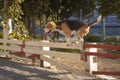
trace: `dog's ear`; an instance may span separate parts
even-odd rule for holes
[[[48,22],[45,27],[48,28],[49,28],[50,24]]]
[[[52,21],[48,23],[54,28],[55,26],[56,28],[56,24]]]
[[[51,29],[55,28],[56,26],[56,24],[52,21],[50,22],[48,22],[46,26],[46,28]]]

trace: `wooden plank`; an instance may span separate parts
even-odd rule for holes
[[[17,48],[21,49],[21,47],[17,45],[9,45],[11,46],[6,46],[6,50],[12,48],[13,51],[14,48],[17,49],[15,48],[19,49]],[[0,45],[0,49],[4,49],[4,46],[2,45]]]
[[[14,47],[17,48],[15,47],[19,48],[23,48],[20,46],[15,44],[12,44],[8,46],[14,48]]]
[[[0,42],[3,43],[5,41],[2,39],[0,39]]]
[[[34,46],[28,45],[30,46],[25,46],[26,49],[34,49],[37,50],[35,49],[40,50],[44,49],[40,46]]]
[[[2,45],[0,45],[0,49],[4,49],[4,46]]]
[[[111,58],[116,58],[116,59],[120,58],[120,54],[114,54],[106,53],[102,53],[96,52],[98,53],[92,52],[85,52],[84,54],[88,56],[89,55],[90,57],[90,55],[102,57]]]
[[[107,75],[113,75],[120,76],[120,71],[116,72],[112,72],[102,71],[94,71],[91,73],[98,75],[104,75],[102,74]]]
[[[23,45],[23,41],[21,40],[7,40],[7,43],[14,44]]]
[[[62,69],[63,69],[76,73],[80,74],[81,73],[80,70],[73,67],[69,65],[67,65],[63,63],[56,61],[50,58],[44,57],[46,56],[41,56],[41,59],[50,63],[53,65],[54,65]]]
[[[112,45],[100,44],[89,44],[85,43],[84,46],[84,48],[100,48],[105,49],[116,50],[120,50],[120,46],[116,45]]]
[[[9,52],[0,52],[0,57],[9,57]]]
[[[49,47],[60,48],[73,49],[81,49],[82,45],[81,47],[81,44],[74,44],[70,46],[66,46],[66,43],[54,43],[52,42],[48,43],[40,41],[39,42],[37,41],[38,42],[32,41],[26,41],[25,43],[26,47],[28,45],[34,46],[38,46]]]
[[[10,53],[10,57],[15,59],[18,60],[22,60],[28,62],[32,62],[32,59],[30,59],[26,57],[21,57],[11,54]]]
[[[36,50],[38,49],[34,50],[36,49],[33,50],[33,49],[24,48],[24,52],[26,52],[26,54],[35,54],[48,55],[52,57],[54,57],[66,59],[70,59],[75,61],[79,61],[80,59],[80,54],[76,53],[63,52],[51,51],[50,51]]]
[[[6,46],[6,50],[15,51],[21,51],[21,49],[22,48],[18,47]]]
[[[118,79],[110,75],[96,75],[96,77],[98,77],[103,80],[118,80]]]

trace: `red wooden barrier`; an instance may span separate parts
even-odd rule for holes
[[[116,45],[112,45],[100,44],[84,44],[84,48],[99,48],[113,50],[120,50],[120,46]],[[85,52],[83,53],[87,56],[91,56],[90,55],[103,57],[112,58],[116,58],[116,59],[120,58],[120,54],[113,54],[109,53],[95,52]],[[93,74],[100,74],[111,75],[115,75],[120,76],[120,71],[116,72],[112,72],[98,71],[92,71]]]
[[[120,54],[113,54],[107,53],[103,53],[97,52],[99,53],[91,52],[86,52],[83,54],[88,55],[90,55],[103,57],[110,58],[116,58],[116,59],[120,58]]]
[[[98,48],[107,49],[116,50],[120,50],[120,46],[115,45],[111,45],[101,44],[84,44],[84,48]]]
[[[91,73],[95,74],[99,74],[103,75],[101,74],[111,75],[115,75],[120,76],[120,71],[118,72],[111,72],[99,71],[94,71]]]

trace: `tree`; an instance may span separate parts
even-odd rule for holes
[[[71,0],[71,2],[70,6],[72,6],[71,11],[73,11],[72,15],[74,15],[75,14],[78,18],[79,21],[81,17],[82,21],[83,20],[89,17],[93,14],[96,7],[96,0],[75,0],[77,1]]]
[[[16,22],[16,19],[15,17],[20,18],[18,20],[24,22],[25,26],[28,31],[30,36],[35,36],[35,30],[34,26],[35,26],[37,19],[39,22],[40,26],[42,26],[47,22],[53,20],[58,20],[67,19],[72,16],[75,15],[79,18],[77,19],[80,20],[80,18],[83,20],[91,16],[96,8],[97,8],[99,13],[103,15],[103,17],[113,13],[118,15],[119,16],[120,16],[119,13],[120,11],[118,7],[120,6],[120,1],[118,0],[74,0],[76,1],[72,0],[25,0],[25,1],[21,3],[18,1],[23,1],[21,0],[3,0],[1,1],[6,1],[8,2],[8,6],[12,6],[11,10],[9,7],[8,8],[7,6],[6,10],[4,8],[4,15],[3,18],[6,15],[10,18],[10,17],[14,19],[13,21]],[[21,10],[21,6],[22,8],[23,12]],[[14,6],[12,5],[13,3],[15,5]],[[19,15],[16,15],[17,12]],[[96,7],[96,5],[98,6],[100,7]],[[18,4],[17,2],[18,2],[20,3]],[[19,6],[17,6],[17,5],[21,5]],[[8,12],[6,13],[5,12],[5,11]],[[15,13],[12,12],[16,11],[15,12]],[[2,5],[1,3],[0,6]],[[17,11],[18,9],[18,12]]]
[[[23,13],[21,9],[20,4],[24,1],[22,0],[3,0],[4,4],[3,10],[2,15],[3,13],[2,18],[2,26],[3,26],[5,30],[2,31],[5,32],[4,35],[5,39],[9,38],[8,37],[7,33],[8,34],[9,27],[8,23],[8,19],[12,19],[12,20],[14,23],[13,28],[14,26],[14,31],[10,34],[10,38],[23,39],[21,40],[26,39],[28,38],[27,33],[27,32],[23,23],[21,20],[21,15],[23,15]],[[22,35],[21,33],[22,31]]]
[[[99,5],[98,11],[101,15],[102,13],[102,16],[106,17],[107,15],[114,14],[118,14],[119,11],[120,13],[120,9],[117,8],[120,6],[120,0],[98,0],[98,7]]]
[[[39,19],[41,23],[43,19],[44,21],[43,17],[46,12],[50,10],[48,8],[49,0],[26,0],[22,3],[21,7],[22,5],[22,9],[24,13],[24,18],[26,25],[27,28],[29,32],[30,37],[31,36],[35,36],[35,28],[34,30],[36,20]],[[46,14],[45,16],[47,16]]]
[[[105,39],[105,17],[109,15],[114,14],[118,16],[120,20],[120,13],[119,15],[120,11],[119,7],[120,5],[120,0],[97,0],[98,8],[98,12],[102,15],[103,19],[103,23],[102,28],[103,39]]]

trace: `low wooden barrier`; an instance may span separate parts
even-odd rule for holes
[[[54,65],[61,68],[72,71],[77,71],[76,68],[75,68],[72,66],[65,64],[64,63],[59,61],[59,59],[68,59],[72,61],[76,61],[76,62],[80,63],[80,52],[76,53],[76,52],[73,54],[69,52],[56,51],[48,50],[49,47],[49,49],[54,48],[70,49],[81,49],[81,44],[77,44],[77,45],[75,44],[71,46],[67,47],[65,43],[55,43],[49,42],[51,43],[44,41],[29,41],[13,40],[7,40],[6,43],[7,41],[7,45],[5,47],[2,45],[0,45],[0,49],[4,49],[5,50],[10,51],[10,55],[13,59],[14,58],[26,61],[26,62],[30,62],[39,63],[40,66],[45,66],[46,63],[44,65],[44,62],[46,62],[50,63],[50,65]],[[0,43],[4,43],[4,40],[2,39],[0,39]],[[43,50],[46,48],[47,48],[47,50]],[[48,63],[47,66],[48,68]]]
[[[50,63],[49,65],[47,64],[47,68],[50,65],[55,65],[64,69],[72,71],[79,72],[79,70],[78,70],[72,66],[64,64],[63,62],[60,62],[57,60],[62,59],[68,59],[75,62],[78,62],[79,65],[81,62],[81,57],[80,52],[75,53],[73,54],[69,52],[55,51],[50,50],[51,48],[55,48],[70,49],[78,49],[78,50],[82,49],[82,45],[80,44],[73,44],[73,45],[68,47],[65,43],[55,43],[49,42],[51,43],[44,41],[29,41],[13,40],[8,40],[6,41],[7,45],[6,46],[2,45],[0,45],[0,49],[2,49],[6,50],[10,52],[9,56],[13,58],[20,59],[18,60],[23,60],[27,62],[32,62],[39,63],[40,66],[45,66],[44,61],[48,62],[49,63]],[[111,58],[115,58],[119,59],[120,57],[120,55],[118,54],[112,54],[108,53],[108,54],[100,52],[97,52],[97,48],[104,49],[116,50],[120,50],[120,46],[109,45],[97,44],[89,44],[85,43],[84,46],[84,50],[85,48],[84,52],[85,56],[89,56],[89,63],[86,64],[90,66],[89,69],[90,67],[90,73],[99,75],[98,74],[102,75],[100,74],[111,75],[116,75],[120,76],[120,72],[112,72],[98,71],[97,61],[97,57],[104,57]],[[4,40],[2,39],[0,39],[0,43],[4,44]],[[85,50],[88,49],[87,51]],[[87,67],[86,65],[85,67]]]
[[[116,59],[120,59],[120,54],[116,54],[112,53],[113,54],[109,53],[106,53],[105,51],[105,53],[101,51],[102,52],[97,52],[98,47],[100,49],[106,50],[104,49],[106,49],[110,51],[111,50],[120,50],[120,46],[116,45],[110,45],[100,44],[92,43],[94,44],[89,43],[91,44],[84,44],[84,48],[87,49],[88,49],[88,50],[84,52],[85,56],[89,56],[88,59],[88,60],[90,64],[89,67],[90,65],[90,73],[98,75],[113,75],[120,76],[120,71],[115,72],[114,70],[113,72],[107,71],[98,71],[98,64],[96,59],[98,58],[96,57],[102,57]]]

